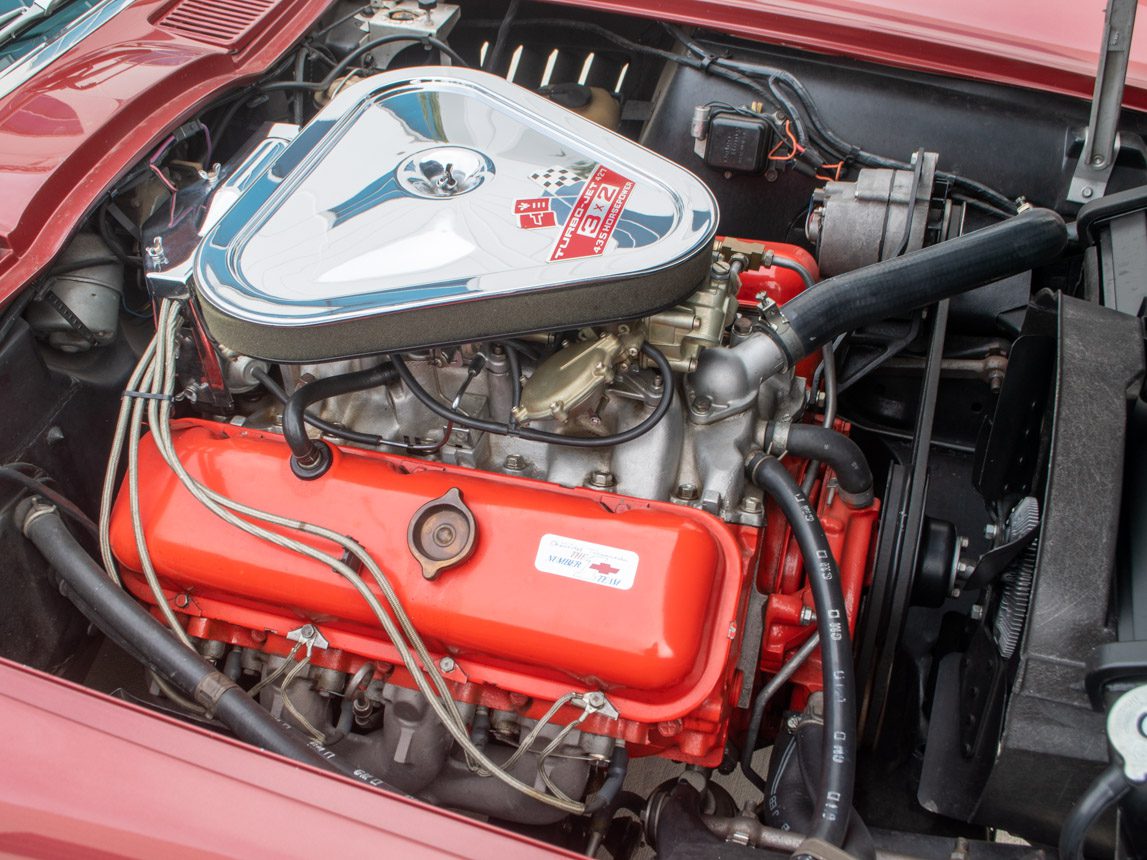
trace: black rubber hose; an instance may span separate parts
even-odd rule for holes
[[[522,392],[522,381],[521,358],[516,344],[512,342],[504,342],[503,346],[507,359],[509,372],[511,376],[512,401],[511,409],[517,408],[520,404]]]
[[[793,424],[789,427],[785,447],[786,451],[798,457],[818,460],[829,464],[836,474],[840,487],[844,492],[846,501],[853,507],[863,507],[871,503],[873,498],[873,473],[861,449],[852,439],[836,431],[819,425],[805,424]]]
[[[354,711],[353,700],[347,696],[341,703],[338,722],[333,732],[326,736],[325,745],[329,747],[334,745],[345,739],[352,729],[354,720]]]
[[[816,282],[807,268],[795,260],[784,256],[774,254],[771,259],[774,266],[791,271],[799,275],[806,289],[810,289],[816,286]]]
[[[759,860],[763,857],[777,856],[752,847],[724,841],[707,829],[702,816],[702,796],[694,787],[681,780],[671,789],[658,808],[653,826],[652,843],[660,860],[743,860]]]
[[[46,498],[58,507],[64,514],[68,516],[98,540],[99,532],[97,525],[73,502],[51,488],[45,485],[44,481],[25,474],[13,464],[0,467],[0,480],[10,481]]]
[[[304,92],[300,91],[293,97],[292,112],[293,122],[300,126],[304,124],[305,96]],[[305,82],[306,48],[300,48],[296,56],[294,66],[294,82],[299,83]]]
[[[659,858],[671,855],[705,856],[705,849],[711,851],[722,844],[721,840],[706,828],[702,819],[701,794],[692,786],[681,780],[671,790],[658,809],[652,842]]]
[[[808,720],[801,723],[794,734],[784,730],[776,740],[769,764],[769,774],[764,803],[760,813],[762,822],[775,828],[795,833],[805,833],[809,830],[814,812],[817,775],[822,768],[824,727],[818,721]],[[848,826],[843,848],[850,856],[859,860],[875,860],[875,849],[871,835],[855,810],[850,810]]]
[[[1069,813],[1062,826],[1058,847],[1060,860],[1083,860],[1086,837],[1088,833],[1105,811],[1127,794],[1131,786],[1120,767],[1112,763],[1094,780]]]
[[[672,369],[664,355],[648,343],[642,346],[642,352],[654,361],[664,382],[661,398],[651,413],[634,426],[617,433],[593,437],[569,436],[470,417],[438,401],[420,385],[400,355],[392,354],[391,359],[398,374],[412,394],[432,412],[457,425],[495,434],[513,436],[524,439],[569,447],[589,448],[610,447],[632,441],[652,429],[668,412],[673,398]]]
[[[465,68],[469,67],[464,59],[446,44],[438,39],[425,35],[401,34],[389,34],[366,42],[358,46],[346,55],[322,80],[317,82],[295,81],[278,81],[262,84],[258,87],[262,92],[281,91],[298,91],[325,92],[360,58],[376,48],[395,43],[422,44],[436,49],[450,58],[455,65]]]
[[[824,405],[824,427],[831,428],[836,416],[837,391],[834,346],[830,341],[822,345],[822,363],[814,376],[811,388],[815,402],[816,395],[820,388],[818,377],[823,376],[825,400]],[[816,282],[808,269],[792,258],[774,254],[771,259],[774,266],[792,271],[799,275],[806,290],[816,286]],[[801,488],[807,496],[811,493],[819,473],[820,461],[811,457]]]
[[[510,0],[502,21],[497,31],[496,37],[482,66],[483,71],[494,73],[498,72],[512,25],[517,16],[522,0]]]
[[[29,499],[18,510],[18,519],[27,538],[37,547],[65,586],[69,597],[98,628],[151,670],[210,712],[242,741],[292,759],[341,774],[383,789],[396,791],[382,781],[341,760],[275,719],[243,690],[194,651],[181,644],[172,634],[124,591],[117,587],[71,535],[55,509],[34,506]]]
[[[330,448],[323,441],[311,439],[306,432],[306,409],[313,404],[333,397],[384,386],[397,380],[398,376],[392,365],[384,364],[372,368],[319,379],[309,383],[296,390],[289,398],[283,413],[283,434],[292,454],[292,470],[299,478],[314,479],[325,473],[331,462]]]
[[[387,439],[378,435],[363,433],[339,426],[324,420],[307,410],[304,414],[304,422],[328,435],[361,445],[373,447],[391,447],[407,453],[433,453],[440,448],[439,444],[414,445]],[[251,373],[277,401],[286,406],[290,398],[280,385],[266,371],[256,368]]]
[[[628,750],[624,747],[619,745],[614,748],[610,758],[606,778],[602,785],[586,804],[586,814],[592,814],[613,808],[618,797],[627,774],[629,759]]]
[[[856,764],[856,723],[855,702],[856,688],[845,605],[837,565],[820,520],[790,474],[776,458],[759,453],[752,456],[747,465],[748,478],[775,501],[791,528],[802,556],[816,611],[822,663],[825,736],[832,739],[834,754],[823,756],[816,803],[813,836],[839,846],[845,838],[852,804]]]
[[[920,308],[976,287],[1026,271],[1057,258],[1067,245],[1067,230],[1061,217],[1049,209],[1032,209],[1006,221],[894,258],[866,266],[821,282],[815,289],[806,290],[785,304],[782,312],[792,331],[780,336],[792,362],[797,360],[838,335],[897,314]]]

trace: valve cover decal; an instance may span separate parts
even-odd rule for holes
[[[535,568],[541,572],[570,578],[597,585],[628,591],[634,585],[639,559],[638,553],[629,550],[601,545],[578,539],[552,534],[544,534],[540,540],[535,560]]]
[[[635,183],[605,166],[598,166],[586,181],[572,207],[550,257],[550,262],[602,255],[620,220]]]

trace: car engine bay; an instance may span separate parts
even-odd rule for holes
[[[114,185],[53,264],[0,318],[0,384],[7,400],[0,549],[7,556],[2,655],[300,761],[594,857],[1001,857],[1145,855],[1147,755],[1147,674],[1142,498],[1143,261],[1147,118],[1123,111],[1120,158],[1095,200],[1070,183],[1088,131],[1088,104],[1066,96],[897,69],[635,18],[540,3],[335,2],[307,38],[265,75],[199,110]],[[1100,781],[1120,800],[1118,818],[1075,806]]]

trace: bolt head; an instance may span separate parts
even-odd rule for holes
[[[1094,190],[1089,186],[1087,186],[1082,189],[1081,194],[1084,198],[1090,198],[1094,195]]]
[[[742,500],[740,507],[745,513],[759,513],[762,509],[762,504],[761,500],[754,496],[745,496]]]
[[[700,496],[699,491],[696,485],[691,483],[682,483],[677,488],[675,494],[678,498],[688,501],[696,500]]]
[[[698,397],[694,399],[692,406],[694,411],[700,414],[705,414],[711,411],[712,403],[710,399],[706,397]]]
[[[607,488],[615,486],[617,482],[615,476],[607,470],[595,470],[590,473],[588,480],[588,484],[593,487],[600,488]]]
[[[447,656],[440,659],[439,664],[440,670],[444,673],[449,673],[454,671],[456,667],[456,664],[453,658]]]
[[[663,737],[670,738],[680,734],[683,728],[683,722],[680,718],[664,721],[657,724],[657,731]]]
[[[993,540],[999,532],[998,526],[993,523],[988,523],[984,529],[984,537],[988,540]]]

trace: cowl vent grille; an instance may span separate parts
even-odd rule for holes
[[[227,48],[239,47],[279,0],[182,0],[165,12],[156,22],[158,26],[196,41]]]

